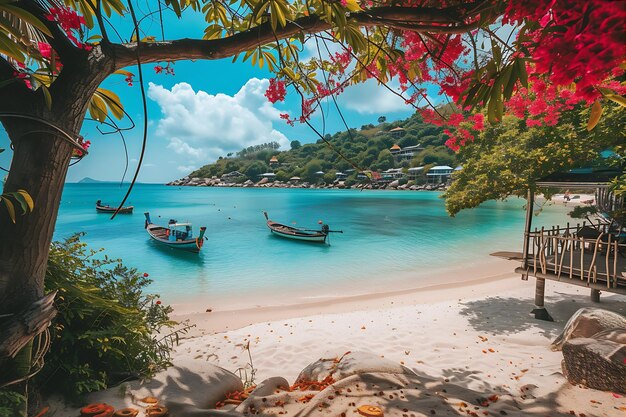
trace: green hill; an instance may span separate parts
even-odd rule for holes
[[[215,176],[220,177],[227,173],[238,171],[246,176],[239,179],[244,182],[247,178],[256,181],[261,173],[274,172],[278,181],[286,181],[295,175],[306,181],[318,181],[320,176],[315,173],[322,170],[325,174],[323,178],[326,183],[334,182],[336,172],[347,172],[354,176],[361,170],[383,171],[392,168],[406,168],[434,164],[455,166],[455,155],[444,144],[447,139],[442,127],[423,122],[421,116],[416,113],[408,119],[389,123],[363,125],[360,130],[355,129],[326,135],[325,139],[331,144],[333,149],[320,139],[315,143],[302,145],[298,140],[292,141],[290,150],[280,152],[276,143],[268,143],[247,148],[228,157],[219,159],[214,163],[206,165],[191,173],[189,177],[209,178]],[[418,145],[424,149],[414,152],[413,156],[400,157],[392,155],[390,148],[396,144],[403,148]],[[274,155],[279,162],[269,163]]]

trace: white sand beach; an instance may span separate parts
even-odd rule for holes
[[[619,394],[569,385],[561,372],[562,353],[551,351],[549,345],[575,311],[584,306],[591,306],[588,289],[547,282],[546,305],[555,322],[538,321],[529,313],[533,308],[534,280],[524,281],[510,272],[514,264],[499,260],[495,268],[465,278],[465,282],[424,288],[403,294],[371,295],[340,301],[326,301],[306,306],[261,307],[254,309],[185,315],[201,325],[175,349],[174,367],[156,377],[157,383],[141,389],[139,383],[131,383],[124,398],[119,388],[92,395],[91,400],[104,401],[115,406],[142,405],[137,399],[151,393],[175,409],[182,402],[189,403],[175,415],[219,415],[225,411],[199,410],[220,398],[215,393],[224,377],[215,378],[217,366],[250,378],[252,367],[245,346],[249,345],[255,384],[272,377],[284,377],[264,384],[259,392],[231,413],[256,410],[261,414],[356,416],[358,406],[368,404],[379,405],[387,416],[431,416],[482,415],[611,417],[626,416],[626,398]],[[337,381],[321,392],[288,392],[275,389],[279,385],[293,384],[304,367],[322,358],[329,359],[333,367],[372,365],[371,373],[351,376]],[[596,305],[626,315],[626,297],[608,294]],[[67,410],[53,415],[74,416],[77,412]],[[505,264],[509,272],[503,276]],[[378,364],[375,358],[385,359]]]

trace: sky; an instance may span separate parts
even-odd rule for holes
[[[185,176],[195,169],[214,161],[219,157],[252,145],[273,141],[281,143],[281,150],[287,150],[292,139],[304,143],[314,142],[319,138],[308,126],[296,123],[293,128],[278,116],[282,113],[299,116],[300,102],[296,93],[289,89],[286,102],[270,103],[264,95],[272,75],[266,68],[261,69],[241,60],[224,59],[209,61],[179,61],[174,64],[175,75],[156,74],[153,64],[143,65],[144,83],[148,100],[148,142],[138,181],[149,183],[164,183]],[[81,134],[92,143],[88,155],[68,170],[67,182],[76,182],[85,177],[109,181],[129,180],[137,166],[140,153],[144,120],[137,67],[126,68],[136,76],[133,86],[127,86],[123,75],[112,75],[101,85],[119,95],[126,111],[131,115],[136,127],[124,133],[128,151],[128,172],[124,178],[126,162],[123,144],[119,134],[105,134],[98,130],[98,122],[85,120]],[[358,129],[363,125],[377,122],[378,116],[384,116],[390,121],[406,118],[412,114],[414,109],[373,79],[364,83],[349,87],[337,99],[339,107],[349,127]],[[184,37],[201,38],[205,25],[202,14],[183,13],[184,20],[180,21],[172,14],[165,13],[165,39],[175,39]],[[324,103],[324,118],[318,111],[310,121],[320,132],[333,134],[346,129],[332,101]],[[8,149],[0,155],[0,167],[8,168],[12,157],[6,132],[0,126],[0,148]],[[128,20],[112,18],[112,23],[123,38],[129,38],[131,31]],[[160,25],[146,20],[140,25],[144,34],[160,37]],[[304,60],[317,53],[310,47],[306,47],[300,57]],[[130,127],[130,121],[126,118],[120,122],[121,126]],[[438,91],[433,87],[428,94],[435,97]],[[108,127],[99,125],[102,132],[107,133]],[[397,89],[399,84],[392,82],[390,87]]]

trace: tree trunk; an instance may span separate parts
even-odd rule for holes
[[[42,297],[44,288],[43,282],[45,274],[50,244],[54,230],[63,187],[73,147],[50,128],[42,124],[18,119],[6,119],[4,124],[14,145],[14,153],[9,175],[3,192],[9,192],[24,188],[34,200],[34,210],[22,217],[18,214],[15,225],[5,211],[0,216],[0,314],[14,313]],[[27,134],[30,129],[38,132]],[[67,127],[75,124],[68,121]]]

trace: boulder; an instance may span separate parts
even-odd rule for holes
[[[411,370],[397,363],[374,354],[365,352],[347,352],[347,353],[335,355],[329,354],[329,358],[322,358],[308,365],[299,375],[296,382],[321,381],[330,376],[337,381],[353,375],[376,372],[381,372],[395,374],[415,374]]]
[[[626,329],[626,317],[619,315],[621,314],[598,308],[588,307],[579,309],[567,322],[562,333],[555,339],[551,346],[552,350],[556,351],[561,350],[564,344],[571,339],[580,338],[588,338],[604,330],[619,328]]]
[[[626,394],[626,329],[620,328],[618,329],[607,329],[591,337],[576,338],[568,340],[564,343],[562,349],[564,358],[562,362],[563,374],[572,385],[580,384],[590,388]]]
[[[390,183],[389,183],[388,187],[394,188],[399,186],[399,180],[395,180]]]
[[[265,184],[269,182],[268,178],[262,178],[257,184],[257,185],[261,185]]]
[[[113,406],[117,409],[127,407],[141,408],[147,405],[140,400],[149,396],[156,397],[161,404],[169,408],[171,416],[193,416],[200,415],[205,416],[212,415],[208,410],[214,408],[217,402],[224,400],[226,393],[243,390],[243,384],[238,376],[224,369],[207,363],[191,368],[175,366],[157,374],[153,379],[142,381],[131,381],[122,386],[92,393],[87,395],[86,402],[93,403],[104,402]],[[79,415],[78,411],[72,415]]]

